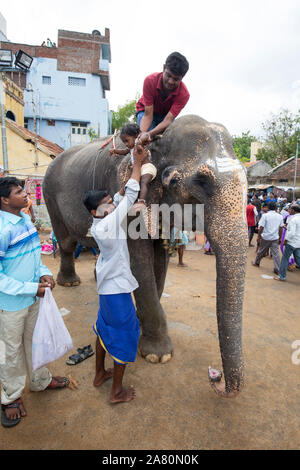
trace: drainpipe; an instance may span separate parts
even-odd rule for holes
[[[5,177],[8,173],[8,159],[7,146],[6,131],[5,122],[5,118],[4,99],[5,101],[4,89],[2,73],[0,71],[0,95],[1,117],[1,123],[2,143],[3,159],[4,173]]]

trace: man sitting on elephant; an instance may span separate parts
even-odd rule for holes
[[[189,68],[189,64],[186,58],[178,52],[174,52],[167,57],[165,65],[163,67],[163,72],[157,73],[153,73],[145,78],[143,88],[143,94],[137,103],[136,108],[136,114],[137,122],[141,130],[141,139],[143,143],[150,141],[155,135],[163,133],[166,128],[170,125],[179,114],[189,100],[190,95],[185,85],[182,80]]]
[[[107,191],[89,191],[85,195],[84,204],[94,218],[91,232],[100,249],[100,254],[96,267],[98,289],[100,304],[97,321],[93,328],[97,336],[96,345],[96,372],[94,380],[94,386],[99,386],[106,380],[113,377],[113,382],[110,397],[110,403],[128,402],[135,398],[135,388],[124,389],[122,385],[126,364],[135,361],[140,334],[139,322],[132,299],[131,294],[139,285],[132,273],[130,267],[130,259],[127,244],[126,233],[123,226],[123,222],[136,199],[140,189],[141,167],[147,156],[147,150],[140,146],[133,151],[134,160],[131,177],[125,187],[125,197],[123,190],[116,194],[113,201]],[[106,352],[110,354],[114,361],[114,369],[105,370],[104,363]]]

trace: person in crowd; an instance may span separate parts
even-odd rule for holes
[[[260,261],[269,248],[274,264],[274,273],[278,274],[279,270],[280,260],[279,245],[281,241],[282,232],[283,226],[283,219],[281,215],[276,212],[276,203],[272,200],[268,205],[268,212],[261,217],[259,224],[259,229],[257,239],[258,246],[257,255],[255,261],[252,261],[252,265],[256,267],[260,267]]]
[[[151,74],[145,78],[143,88],[143,93],[136,105],[136,114],[137,122],[141,130],[141,140],[143,144],[150,141],[155,136],[163,133],[179,114],[188,102],[190,95],[185,85],[182,81],[189,68],[189,64],[186,58],[181,54],[177,52],[173,52],[167,57],[165,65],[163,67],[163,72]]]
[[[43,367],[33,372],[32,367],[32,337],[38,314],[39,298],[44,296],[46,287],[55,288],[55,282],[50,271],[41,261],[41,247],[37,231],[28,215],[22,211],[28,206],[28,196],[17,179],[13,177],[0,178],[0,341],[4,344],[5,360],[0,365],[1,397],[1,422],[3,427],[11,427],[17,425],[26,412],[22,399],[22,394],[26,381],[26,365],[29,378],[29,386],[31,391],[41,391],[46,389],[61,388],[68,386],[68,379],[64,377],[53,377],[47,368]]]
[[[106,190],[90,191],[85,194],[84,204],[87,209],[94,217],[91,232],[100,249],[100,255],[96,264],[97,283],[100,306],[96,323],[93,328],[97,336],[96,345],[96,371],[93,383],[96,388],[106,381],[112,377],[113,381],[109,399],[112,404],[131,401],[135,398],[136,393],[133,387],[127,389],[123,388],[123,380],[126,364],[135,361],[140,333],[139,324],[131,294],[138,287],[138,283],[132,274],[124,224],[128,212],[133,205],[140,190],[141,167],[147,157],[147,152],[142,145],[137,145],[133,152],[134,160],[131,177],[125,185],[125,196],[123,188],[112,199]],[[114,369],[105,369],[105,361],[106,351],[110,354],[114,361]]]
[[[250,247],[255,246],[251,244],[255,231],[256,223],[256,218],[258,214],[256,207],[252,204],[250,199],[249,198],[248,203],[246,210],[247,222],[248,226],[249,246]]]
[[[77,260],[79,257],[84,247],[79,242],[76,247],[74,255],[74,259]],[[93,254],[95,259],[99,258],[98,257],[98,253],[95,247],[89,247]]]
[[[285,238],[285,247],[281,261],[279,269],[279,275],[273,279],[281,281],[286,281],[286,275],[289,264],[290,257],[293,255],[297,265],[300,266],[300,205],[295,204],[290,207],[290,213],[291,217],[288,222],[286,235]]]
[[[251,201],[254,206],[256,207],[257,211],[258,215],[259,214],[261,210],[262,204],[257,194],[254,194],[254,195]]]
[[[269,195],[267,197],[265,202],[268,204],[270,202],[274,202],[276,203],[277,201],[273,193],[269,193]]]

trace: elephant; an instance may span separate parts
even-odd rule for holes
[[[147,199],[149,203],[191,205],[204,204],[204,230],[216,257],[216,294],[217,300],[216,307],[219,341],[223,371],[222,380],[214,379],[213,370],[209,369],[209,383],[217,394],[224,397],[234,397],[242,390],[244,383],[244,365],[242,349],[242,314],[248,241],[246,215],[247,193],[247,182],[245,169],[234,153],[231,136],[223,125],[209,122],[196,115],[187,115],[174,120],[158,139],[152,141],[150,145],[152,160],[157,169],[157,176],[150,185]],[[58,284],[67,286],[78,285],[80,280],[75,271],[73,255],[77,242],[89,247],[96,242],[86,235],[93,219],[83,204],[84,193],[91,189],[106,189],[112,195],[119,191],[121,181],[129,166],[129,156],[115,158],[109,151],[113,141],[103,146],[103,141],[95,141],[90,143],[70,148],[57,157],[48,167],[43,184],[44,197],[61,253],[60,269],[57,278]],[[163,244],[163,239],[127,239],[131,262],[131,269],[139,284],[139,288],[134,293],[137,312],[142,330],[139,345],[139,353],[150,362],[168,362],[173,354],[173,345],[168,333],[166,315],[160,303],[166,277],[169,255]],[[125,147],[118,135],[115,142],[120,149]]]

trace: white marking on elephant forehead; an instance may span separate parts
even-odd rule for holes
[[[206,162],[207,165],[212,167],[215,168],[216,164],[216,162],[212,159],[208,159]]]
[[[239,161],[229,157],[216,157],[216,161],[217,167],[219,172],[228,172],[236,170],[243,170]]]

